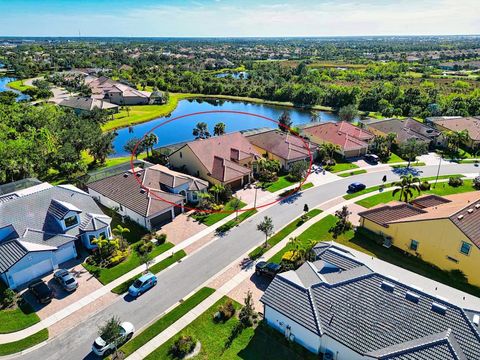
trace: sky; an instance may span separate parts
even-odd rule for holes
[[[0,0],[0,36],[79,36],[172,37],[273,37],[302,36],[350,36],[373,35],[435,35],[480,34],[480,0],[268,0],[130,0]]]

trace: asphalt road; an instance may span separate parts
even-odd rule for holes
[[[264,241],[264,235],[255,228],[263,216],[271,216],[276,230],[290,222],[301,214],[305,203],[311,208],[331,199],[344,194],[348,184],[354,181],[363,182],[367,187],[380,184],[383,176],[387,175],[387,182],[396,180],[399,175],[390,170],[386,171],[358,175],[352,178],[343,178],[331,183],[310,189],[264,211],[260,215],[246,221],[223,237],[205,247],[171,269],[159,273],[158,285],[136,300],[132,300],[128,298],[120,298],[111,305],[64,334],[52,339],[45,345],[19,358],[32,360],[97,359],[90,351],[93,340],[96,336],[98,326],[114,314],[122,320],[132,322],[136,328],[142,327],[217,273],[228,266],[251,248],[260,244]],[[472,164],[449,164],[442,166],[440,174],[474,173],[480,170]],[[437,166],[425,166],[417,168],[421,177],[435,176],[437,172]]]

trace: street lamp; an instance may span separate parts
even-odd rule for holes
[[[439,176],[440,170],[442,160],[442,156],[441,154],[438,167],[435,181],[434,186],[435,189],[436,187]]]

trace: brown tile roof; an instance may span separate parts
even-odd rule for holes
[[[233,133],[201,140],[196,140],[186,144],[196,156],[211,175],[214,178],[222,182],[227,182],[251,173],[251,169],[237,164],[231,159],[238,160],[253,159],[259,156],[250,143],[240,132]],[[180,151],[183,147],[177,150]]]
[[[321,139],[323,141],[339,145],[344,150],[351,150],[362,149],[368,146],[368,141],[375,137],[372,133],[346,122],[340,122],[336,123],[328,122],[307,127],[303,129],[304,134],[312,140],[315,138]]]
[[[430,127],[426,126],[415,120],[410,118],[405,120],[393,119],[388,119],[372,122],[368,124],[368,128],[373,128],[386,134],[393,133],[397,135],[396,139],[398,143],[402,143],[410,139],[416,139],[422,141],[430,142],[433,137],[439,136],[440,132]]]
[[[130,172],[111,176],[88,184],[88,188],[93,190],[135,212],[142,216],[147,217],[166,210],[173,206],[166,202],[158,199],[158,197],[164,200],[175,203],[181,203],[184,198],[183,196],[156,190],[152,190],[148,191],[142,190],[140,185],[135,178],[136,175]],[[137,175],[140,181],[143,181],[144,171],[138,171]],[[154,192],[159,197],[152,196],[150,192]]]
[[[288,161],[289,160],[300,160],[309,157],[309,152],[306,147],[305,143],[300,137],[296,136],[276,130],[272,130],[248,136],[247,139],[254,145],[265,150],[266,151]],[[312,155],[315,150],[316,146],[307,141],[309,145],[310,151]]]
[[[480,117],[447,117],[445,118],[430,118],[430,121],[452,131],[458,131],[467,130],[470,138],[475,141],[480,141]]]
[[[395,205],[388,205],[381,206],[362,212],[358,214],[359,216],[369,220],[385,227],[391,222],[409,217],[416,215],[425,213],[425,211],[408,204],[395,202]]]
[[[429,194],[431,195],[426,195],[418,197],[412,201],[411,204],[420,208],[426,208],[436,206],[447,203],[451,202],[451,201],[443,197],[433,194]]]
[[[157,190],[162,189],[162,184],[170,188],[173,188],[189,183],[189,187],[196,190],[202,190],[208,187],[208,182],[205,181],[192,176],[177,172],[170,169],[164,166],[158,164],[145,169],[145,174],[143,180],[142,185],[150,189],[155,189]]]

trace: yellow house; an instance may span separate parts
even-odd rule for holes
[[[369,230],[384,236],[386,246],[392,245],[420,258],[446,271],[461,270],[466,276],[469,283],[480,287],[480,192],[471,192],[442,197],[435,195],[426,195],[413,200],[411,204],[395,202],[373,208],[360,213],[360,225]]]

